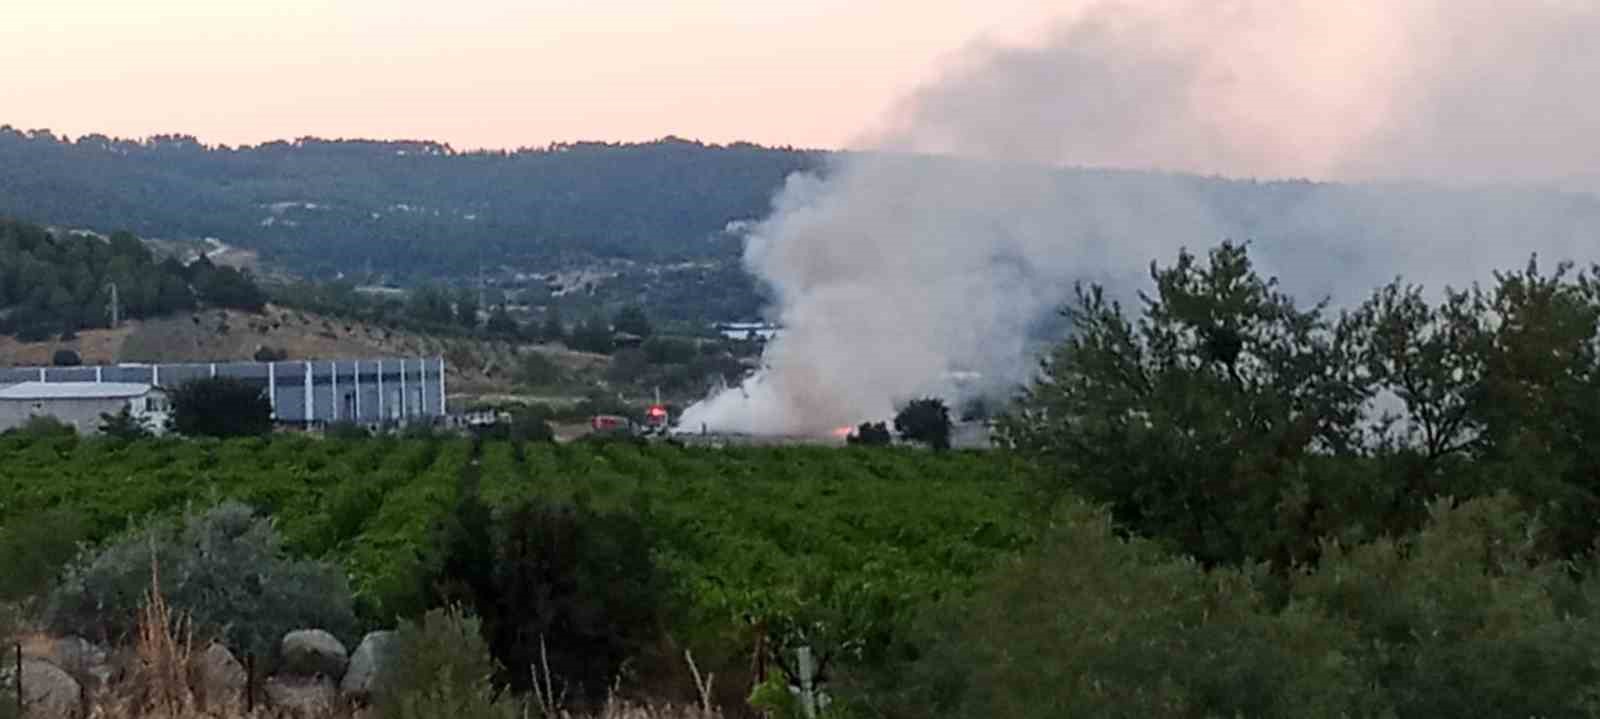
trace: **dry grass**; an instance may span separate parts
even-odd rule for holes
[[[187,614],[171,609],[159,587],[159,567],[152,563],[152,584],[146,594],[127,671],[91,699],[87,716],[91,719],[311,719],[367,719],[371,711],[343,704],[308,715],[258,705],[247,711],[243,697],[206,697],[199,688],[199,669],[192,628]],[[523,714],[531,719],[537,709],[542,716],[563,719],[722,719],[722,714],[711,702],[712,676],[702,677],[690,653],[684,653],[696,684],[701,703],[689,706],[634,702],[620,698],[616,690],[596,714],[575,713],[562,706],[562,694],[555,691],[556,680],[549,674],[547,661],[534,670],[536,691]],[[48,641],[42,635],[34,640]]]

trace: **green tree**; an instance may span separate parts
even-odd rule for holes
[[[565,342],[567,338],[566,329],[562,321],[560,311],[558,307],[551,305],[546,312],[544,321],[540,331],[540,339],[545,342]]]
[[[576,350],[604,354],[609,354],[614,348],[612,330],[600,315],[593,315],[573,329],[568,340],[569,346]]]
[[[847,437],[847,444],[867,446],[886,446],[892,443],[892,435],[886,423],[882,422],[872,423],[864,422],[857,428],[856,432]]]
[[[1041,376],[999,423],[1001,440],[1059,468],[1056,490],[1073,489],[1110,506],[1118,522],[1208,562],[1272,559],[1282,569],[1316,554],[1318,538],[1371,518],[1378,495],[1373,478],[1350,461],[1361,454],[1363,406],[1371,386],[1359,369],[1353,331],[1323,317],[1324,304],[1302,310],[1270,280],[1256,275],[1244,246],[1225,242],[1203,263],[1185,250],[1168,269],[1150,265],[1155,294],[1140,294],[1143,310],[1135,323],[1097,286],[1078,286],[1075,304],[1064,311],[1074,331],[1044,362]]]
[[[462,289],[457,294],[455,302],[455,322],[466,329],[476,329],[479,324],[478,312],[479,304],[476,294],[467,289]]]
[[[896,432],[905,440],[924,443],[936,450],[945,450],[950,448],[951,421],[948,408],[942,399],[932,397],[913,400],[906,404],[896,415],[893,421]]]
[[[495,305],[488,318],[486,324],[486,330],[492,335],[503,337],[514,337],[520,334],[521,328],[509,312],[504,304]]]
[[[216,377],[192,380],[172,390],[171,395],[173,430],[186,436],[236,437],[265,435],[272,430],[272,407],[263,389],[248,381],[230,377]]]
[[[616,331],[627,333],[643,338],[650,338],[654,333],[654,328],[643,308],[637,305],[628,305],[619,310],[615,316],[612,323]]]

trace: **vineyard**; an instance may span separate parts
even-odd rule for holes
[[[153,440],[131,443],[0,436],[0,523],[31,512],[64,507],[85,517],[93,539],[104,539],[151,516],[174,516],[184,509],[236,498],[273,517],[294,554],[331,560],[345,567],[358,599],[373,616],[389,616],[406,605],[443,520],[453,511],[471,475],[480,498],[496,510],[529,499],[577,502],[603,509],[640,512],[655,536],[656,561],[667,570],[703,626],[759,622],[776,638],[849,647],[862,645],[912,607],[970,586],[980,573],[1031,542],[1022,478],[1028,466],[1003,454],[785,447],[728,450],[619,443],[521,444],[450,439],[321,440],[302,437],[216,441]]]

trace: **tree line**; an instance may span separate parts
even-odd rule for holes
[[[22,221],[0,218],[0,333],[13,334],[26,341],[36,341],[59,335],[70,335],[83,329],[111,326],[114,290],[118,315],[121,319],[154,317],[193,309],[200,304],[252,311],[262,310],[268,298],[247,272],[215,265],[203,257],[187,264],[170,257],[160,260],[133,234],[121,231],[104,238],[95,235],[53,232]]]

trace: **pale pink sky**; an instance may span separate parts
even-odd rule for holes
[[[93,132],[130,137],[179,131],[212,143],[242,144],[302,136],[434,139],[465,148],[535,145],[568,140],[643,140],[671,134],[720,142],[739,140],[817,147],[842,147],[874,123],[897,97],[930,78],[955,51],[982,37],[1023,40],[1043,31],[1076,0],[573,0],[5,0],[0,12],[0,123],[76,136]]]

